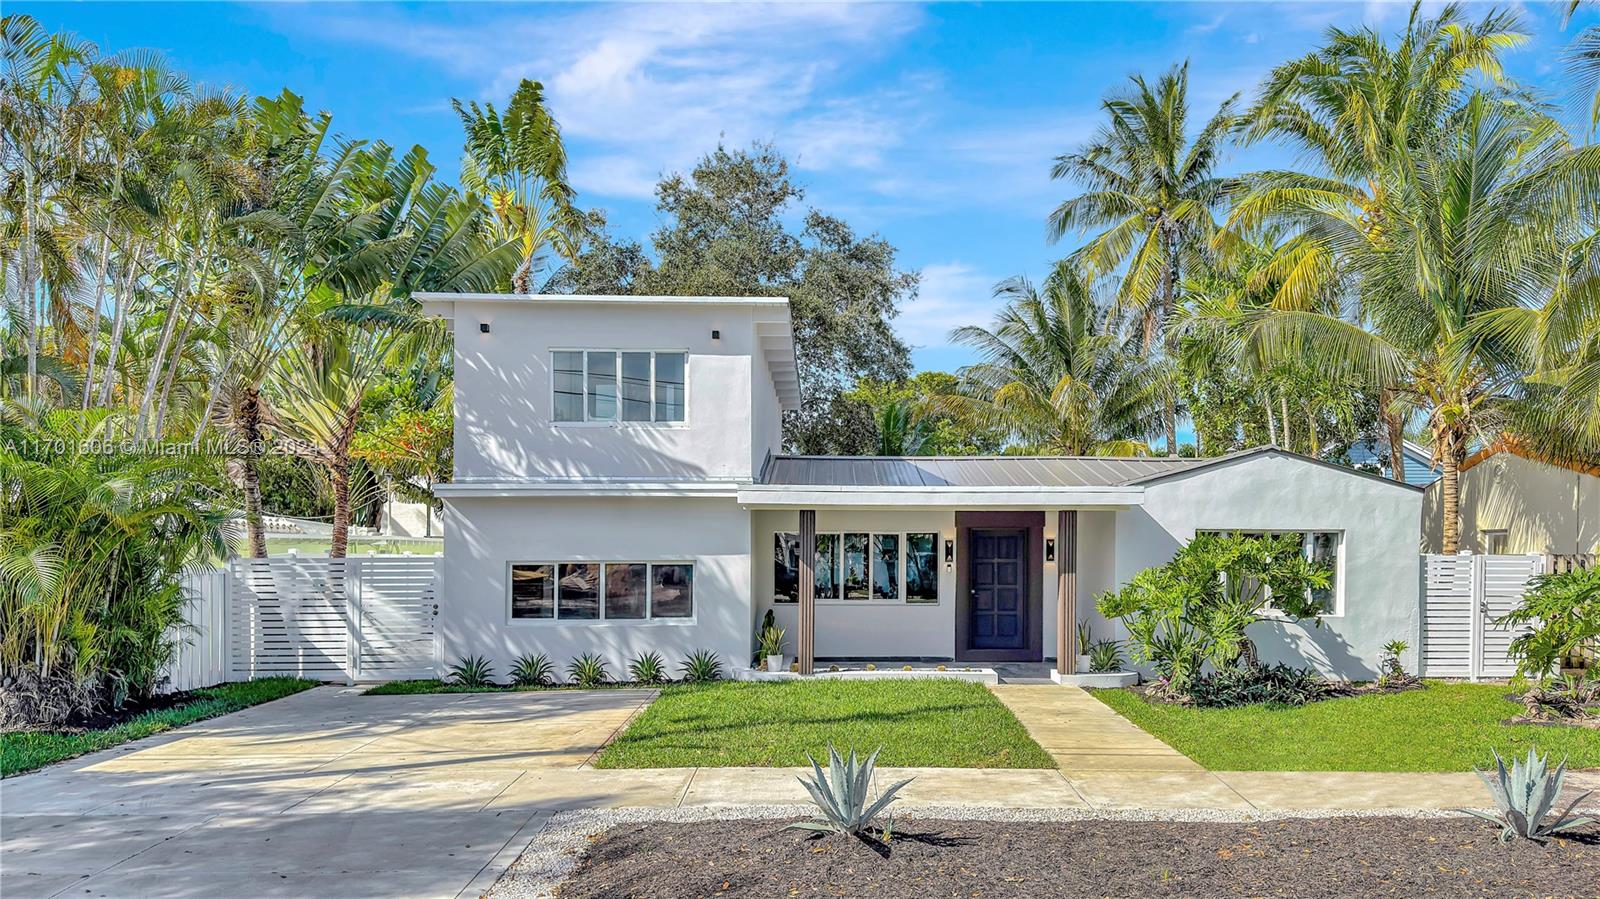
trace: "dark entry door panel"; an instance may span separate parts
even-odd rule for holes
[[[969,565],[970,604],[969,643],[971,649],[1022,649],[1028,646],[1027,618],[1029,590],[1027,579],[1027,548],[1029,532],[1025,529],[973,529],[970,534]]]

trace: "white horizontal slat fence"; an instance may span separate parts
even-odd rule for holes
[[[1517,607],[1533,579],[1546,569],[1545,559],[1536,555],[1458,555],[1425,555],[1423,562],[1423,622],[1422,675],[1430,677],[1467,678],[1508,678],[1515,674],[1516,664],[1506,653],[1517,632],[1493,623]]]
[[[340,559],[291,556],[233,560],[225,568],[194,574],[185,579],[187,626],[180,630],[178,654],[168,670],[168,690],[184,690],[224,682],[274,676],[291,676],[347,682],[433,676],[436,670],[435,647],[437,557],[380,556]]]

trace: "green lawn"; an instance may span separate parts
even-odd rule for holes
[[[1561,727],[1507,726],[1499,723],[1519,713],[1522,706],[1505,698],[1512,691],[1504,685],[1429,682],[1427,689],[1393,694],[1375,694],[1313,703],[1302,707],[1250,707],[1210,709],[1154,704],[1128,690],[1094,690],[1094,696],[1160,739],[1212,770],[1412,771],[1464,771],[1493,764],[1491,748],[1508,757],[1534,746],[1553,754],[1552,763],[1566,757],[1573,768],[1600,766],[1600,731]]]
[[[7,777],[206,719],[283,697],[317,685],[315,681],[287,678],[267,678],[249,682],[233,683],[197,690],[193,700],[177,706],[146,712],[110,728],[77,732],[23,732],[0,734],[0,774]]]
[[[824,760],[829,742],[843,751],[853,747],[865,753],[882,746],[879,763],[886,766],[992,768],[1052,768],[1056,765],[1005,706],[980,684],[949,680],[895,680],[861,681],[826,680],[809,682],[721,682],[710,685],[671,685],[600,755],[595,765],[601,768],[716,767],[739,766],[781,767],[806,764],[806,752]]]

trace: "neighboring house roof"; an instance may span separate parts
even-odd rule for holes
[[[1405,482],[1419,486],[1425,486],[1441,476],[1436,470],[1430,449],[1408,440],[1402,443],[1402,452]],[[1378,464],[1386,467],[1388,462],[1388,451],[1375,440],[1364,440],[1351,445],[1348,451],[1349,461],[1354,464]]]
[[[759,483],[766,486],[832,488],[856,487],[883,488],[1025,489],[1030,488],[1131,488],[1257,455],[1276,454],[1295,458],[1348,474],[1369,478],[1420,492],[1422,488],[1270,446],[1262,446],[1216,457],[1198,458],[1169,457],[981,456],[884,457],[876,456],[774,456],[764,469]]]
[[[1460,467],[1460,471],[1464,472],[1500,453],[1508,453],[1524,459],[1583,474],[1600,477],[1600,463],[1587,463],[1579,461],[1562,461],[1549,458],[1528,448],[1515,439],[1508,437],[1501,437],[1482,449],[1468,456]]]

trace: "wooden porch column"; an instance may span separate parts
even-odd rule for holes
[[[799,633],[797,637],[797,665],[799,675],[811,675],[814,669],[814,623],[815,613],[814,580],[814,567],[816,547],[816,514],[814,510],[800,510],[799,515],[799,564],[798,579]]]
[[[1076,594],[1077,582],[1078,512],[1074,510],[1061,510],[1058,514],[1057,547],[1057,671],[1063,675],[1076,673]]]

